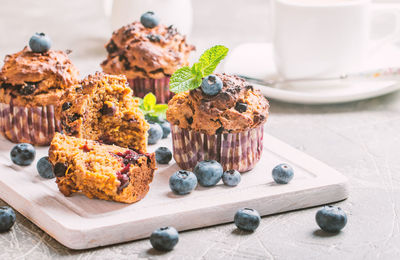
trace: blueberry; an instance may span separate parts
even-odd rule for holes
[[[202,90],[205,94],[213,96],[219,93],[222,89],[223,84],[220,78],[214,75],[210,75],[206,77],[205,77],[202,82],[201,87]]]
[[[10,153],[11,160],[16,164],[22,166],[27,166],[31,164],[35,158],[36,153],[35,149],[31,144],[25,143],[20,143],[22,144],[18,144],[13,147]]]
[[[222,167],[217,161],[213,160],[207,160],[197,163],[197,164],[194,169],[194,172],[197,178],[200,185],[205,187],[214,186],[220,181],[223,174],[223,169]]]
[[[162,164],[167,164],[171,161],[172,157],[172,152],[166,147],[160,147],[155,151],[155,155],[157,163]]]
[[[176,229],[172,227],[162,227],[164,228],[155,229],[157,230],[153,231],[150,237],[150,242],[153,248],[158,250],[165,251],[169,251],[173,249],[175,247],[179,240],[179,235]]]
[[[169,185],[172,191],[177,194],[182,195],[190,193],[197,185],[197,179],[194,173],[189,171],[183,170],[179,170],[172,175],[169,180]]]
[[[16,220],[16,216],[14,210],[11,208],[7,206],[1,206],[0,209],[0,232],[8,231],[14,224]]]
[[[327,232],[331,232],[334,233],[338,232],[346,225],[347,221],[347,216],[345,212],[339,207],[333,206],[324,206],[323,208],[319,210],[316,214],[316,221],[319,227],[323,230]]]
[[[161,40],[161,36],[157,34],[148,34],[146,37],[152,42],[160,42]]]
[[[227,170],[229,171],[225,171],[222,176],[223,183],[228,186],[236,186],[240,183],[241,179],[241,174],[236,170]]]
[[[157,16],[155,16],[154,12],[150,11],[145,13],[141,16],[140,21],[143,25],[144,27],[148,28],[152,28],[156,27],[159,23],[159,20]]]
[[[243,113],[247,111],[247,109],[248,105],[245,103],[237,102],[235,106],[235,111],[236,109],[239,113]]]
[[[107,102],[106,104],[105,102],[100,110],[100,112],[102,115],[113,116],[116,112],[116,108],[115,104],[111,103],[112,102]]]
[[[235,224],[239,229],[247,231],[252,231],[256,230],[260,223],[261,218],[260,217],[259,213],[254,209],[248,208],[242,208],[244,209],[239,209],[236,213],[234,217],[234,220]]]
[[[25,95],[30,95],[34,93],[36,89],[36,85],[34,84],[25,84],[27,85],[23,85],[19,88],[18,92],[22,95],[27,96]]]
[[[39,174],[42,178],[51,179],[55,177],[53,170],[52,164],[48,161],[49,157],[47,155],[46,157],[42,157],[37,163],[36,167]]]
[[[38,53],[43,53],[49,51],[52,43],[51,40],[48,36],[43,33],[37,33],[31,37],[29,43],[29,45],[32,51]]]
[[[156,144],[158,140],[162,139],[163,131],[160,125],[155,123],[156,124],[150,124],[150,127],[148,131],[148,144]]]
[[[56,177],[61,177],[65,176],[65,174],[68,168],[68,164],[66,163],[57,162],[54,166],[54,173]]]
[[[71,109],[72,103],[70,102],[66,102],[62,104],[62,110],[64,111],[69,109],[70,107]]]
[[[162,128],[163,132],[163,134],[162,138],[167,138],[168,136],[171,132],[170,123],[166,121],[165,121],[161,123],[159,123]]]
[[[287,164],[280,164],[273,168],[272,172],[272,176],[275,182],[279,184],[285,184],[289,183],[292,179],[294,174],[293,168]]]

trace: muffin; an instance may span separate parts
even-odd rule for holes
[[[222,82],[222,89],[215,95],[208,95],[200,88],[176,94],[168,103],[167,118],[171,125],[173,143],[174,159],[182,169],[193,169],[199,161],[208,160],[216,160],[223,166],[224,170],[237,170],[242,173],[251,170],[260,159],[263,148],[263,127],[268,117],[269,104],[266,98],[240,77],[223,74],[215,74]]]
[[[141,152],[145,152],[147,147],[147,132],[149,125],[145,120],[142,112],[139,108],[139,101],[132,96],[132,91],[127,85],[126,76],[109,75],[97,72],[96,74],[88,76],[78,84],[69,89],[62,97],[57,112],[60,118],[63,132],[68,135],[86,139],[94,140],[109,144],[115,144],[119,146],[130,148]]]
[[[65,52],[50,50],[43,52],[34,52],[26,46],[22,51],[6,56],[4,60],[4,65],[0,72],[0,130],[1,134],[11,141],[17,143],[25,142],[35,145],[48,145],[51,141],[54,133],[60,129],[60,122],[55,113],[55,109],[59,102],[60,98],[66,90],[72,85],[78,82],[78,78],[79,72],[71,62]]]
[[[179,68],[188,64],[189,53],[196,48],[186,42],[186,37],[178,33],[177,29],[172,26],[168,26],[156,23],[151,26],[141,19],[142,22],[136,21],[121,28],[114,32],[106,47],[108,54],[107,59],[102,62],[101,66],[104,72],[110,74],[124,74],[128,79],[129,85],[133,90],[133,94],[138,97],[143,98],[147,93],[152,92],[156,97],[158,103],[167,103],[173,95],[169,90],[169,80],[172,73]],[[146,24],[145,27],[142,23]]]
[[[141,200],[147,193],[156,168],[155,163],[155,154],[139,154],[132,150],[112,145],[101,144],[95,141],[66,136],[57,132],[51,143],[49,151],[49,160],[53,165],[59,189],[65,196],[69,196],[73,193],[82,193],[90,198],[96,198],[127,203],[132,203]]]

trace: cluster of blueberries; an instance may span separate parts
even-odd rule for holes
[[[190,193],[199,184],[205,187],[215,186],[221,179],[225,185],[232,186],[238,185],[241,179],[240,173],[235,170],[229,170],[224,172],[222,167],[216,160],[206,160],[198,163],[193,171],[179,170],[172,175],[169,180],[169,185],[171,189],[175,194],[182,195]],[[346,214],[340,207],[332,206],[326,206],[316,212],[316,221],[320,228],[327,232],[338,232],[347,224],[347,218]],[[172,227],[164,227],[156,230],[151,234],[150,239],[151,244],[155,249],[165,251],[172,250],[179,240],[179,235],[176,229]],[[243,208],[238,210],[234,216],[234,223],[239,229],[250,232],[255,231],[259,225],[261,220],[260,215],[255,209],[247,208]],[[34,161],[36,154],[35,148],[31,144],[22,143],[14,146],[10,152],[10,156],[13,163],[22,166],[28,166]],[[294,175],[294,170],[289,164],[280,164],[272,169],[272,176],[275,182],[279,184],[286,184],[290,182]],[[0,209],[0,232],[9,230],[14,224],[16,220],[16,216],[14,210],[7,206],[2,206]],[[49,179],[55,177],[52,166],[47,157],[39,159],[36,166],[40,176]],[[161,147],[156,150],[156,159],[158,163],[168,164],[172,157],[172,153],[167,147]]]
[[[148,121],[150,128],[149,126],[148,135],[148,144],[153,145],[151,144],[155,144],[161,139],[167,138],[168,136],[171,132],[171,130],[169,122],[159,117],[154,117],[146,116],[146,120]]]
[[[229,170],[224,172],[222,167],[216,160],[206,160],[198,163],[192,172],[185,170],[179,170],[172,175],[169,180],[170,189],[176,194],[183,195],[190,193],[199,184],[205,187],[215,186],[221,179],[225,185],[232,186],[238,185],[241,179],[240,173],[235,170]],[[347,224],[347,215],[340,207],[330,206],[326,206],[316,212],[316,222],[321,229],[327,232],[337,233]],[[156,230],[150,235],[150,242],[153,247],[158,250],[167,251],[172,250],[179,241],[179,235],[177,230],[173,227],[164,227]],[[234,216],[234,224],[240,229],[249,232],[255,231],[259,226],[261,219],[260,215],[257,210],[250,208],[242,208],[237,211]],[[294,175],[294,170],[289,164],[280,164],[272,169],[272,177],[277,184],[286,184],[290,182]],[[172,154],[167,147],[159,147],[156,152],[156,161],[157,159],[157,151],[167,154],[169,159],[167,163],[172,159]]]

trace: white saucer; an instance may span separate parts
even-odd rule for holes
[[[265,96],[269,98],[286,102],[304,104],[326,104],[341,103],[366,99],[383,95],[393,92],[400,89],[400,82],[395,81],[345,82],[337,81],[313,83],[312,85],[303,83],[301,84],[280,84],[279,88],[266,86],[252,83],[254,86],[259,88]],[[272,45],[269,43],[249,43],[238,46],[227,57],[225,64],[224,71],[230,74],[239,74],[260,79],[265,79],[277,77],[276,69],[273,62]],[[363,69],[367,70],[390,67],[400,67],[400,48],[393,45],[387,45],[369,58]]]

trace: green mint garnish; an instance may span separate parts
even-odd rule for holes
[[[192,90],[200,87],[203,78],[213,73],[217,66],[226,56],[228,52],[228,48],[221,45],[217,45],[205,51],[200,57],[199,62],[194,63],[191,68],[187,66],[183,67],[179,69],[174,73],[172,75],[170,79],[170,91],[177,93],[183,92],[188,90]]]
[[[139,107],[142,111],[145,116],[155,117],[165,119],[166,117],[166,111],[169,105],[165,104],[156,104],[156,98],[154,94],[150,93],[148,93],[143,99],[136,97],[134,98],[139,100]]]

